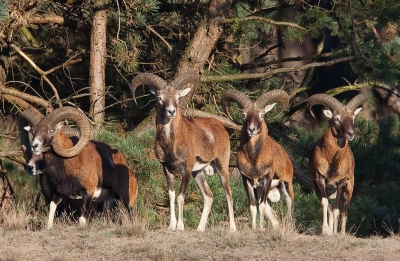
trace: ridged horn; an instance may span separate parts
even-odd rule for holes
[[[27,131],[23,128],[29,125],[30,125],[34,126],[44,118],[44,115],[40,113],[37,109],[31,108],[23,111],[20,115],[18,119],[18,124],[21,146],[24,146],[23,151],[24,157],[27,164],[32,157],[32,153],[30,139],[28,131]]]
[[[259,109],[263,109],[265,106],[274,102],[281,102],[282,104],[282,109],[277,116],[286,109],[289,103],[289,97],[287,93],[283,90],[277,89],[276,90],[272,90],[264,93],[257,99],[255,103]]]
[[[150,85],[154,87],[158,90],[164,89],[168,84],[165,80],[158,76],[152,73],[140,73],[133,78],[131,82],[130,87],[134,101],[135,101],[136,104],[136,100],[135,91],[137,87],[143,84],[148,85]]]
[[[333,111],[337,111],[339,109],[344,105],[335,98],[329,95],[325,94],[314,94],[316,95],[312,95],[308,100],[307,107],[313,117],[315,117],[315,116],[312,110],[312,107],[317,104],[324,105],[328,107],[333,113]]]
[[[240,105],[242,108],[246,108],[252,104],[253,103],[249,97],[245,94],[237,90],[227,90],[223,95],[221,99],[221,105],[224,111],[231,120],[232,120],[232,118],[229,112],[229,103],[233,101]]]
[[[349,101],[347,105],[351,110],[353,112],[361,105],[365,102],[366,98],[363,94],[359,94]]]
[[[81,137],[77,143],[73,148],[65,149],[61,147],[57,144],[52,144],[54,151],[59,155],[63,157],[73,157],[79,154],[84,148],[90,140],[91,130],[91,125],[88,119],[81,111],[74,107],[70,107],[66,106],[67,107],[62,107],[55,110],[46,116],[44,122],[52,126],[63,120],[68,119],[75,121],[80,130]]]
[[[190,72],[188,73],[184,73],[180,75],[175,79],[172,81],[170,85],[174,88],[180,90],[181,88],[182,90],[184,86],[190,83],[192,83],[194,86],[195,87],[197,86],[200,80],[198,73]]]

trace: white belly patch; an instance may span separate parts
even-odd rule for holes
[[[278,202],[280,199],[280,192],[278,188],[274,188],[270,190],[268,194],[268,198],[269,198],[271,202]]]
[[[277,187],[279,185],[280,181],[279,179],[273,179],[271,183],[271,189]]]
[[[208,163],[199,163],[197,161],[193,167],[192,171],[195,172],[193,171],[198,171],[202,170],[208,165],[210,164]]]
[[[110,195],[110,191],[107,189],[105,189],[101,187],[97,187],[94,194],[94,199],[97,199],[95,200],[100,202],[102,201]]]

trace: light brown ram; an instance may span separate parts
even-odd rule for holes
[[[240,145],[237,154],[237,162],[238,168],[242,176],[244,185],[249,199],[250,207],[250,211],[252,218],[252,230],[256,229],[257,202],[259,203],[260,221],[260,229],[264,231],[264,214],[266,214],[274,228],[278,226],[279,222],[276,215],[267,201],[267,197],[274,202],[278,201],[280,197],[279,190],[285,195],[288,216],[292,221],[292,207],[294,196],[292,181],[293,179],[293,168],[289,157],[283,147],[272,139],[268,134],[268,128],[264,120],[264,115],[268,112],[275,106],[276,102],[282,102],[282,111],[287,107],[289,100],[287,93],[282,90],[274,90],[264,93],[254,102],[242,92],[235,90],[229,90],[223,94],[221,101],[222,106],[229,118],[229,103],[233,101],[240,105],[243,115],[244,121],[240,138]]]
[[[346,106],[333,97],[325,94],[317,94],[310,97],[308,101],[308,108],[313,116],[312,107],[317,104],[328,106],[330,110],[325,110],[324,113],[330,120],[329,126],[324,135],[315,144],[309,157],[309,169],[315,185],[316,193],[321,203],[323,215],[322,226],[322,234],[329,235],[337,233],[339,224],[339,213],[341,216],[341,234],[345,234],[347,218],[347,209],[352,198],[354,183],[354,170],[355,166],[354,157],[348,142],[354,139],[354,120],[356,116],[363,108],[358,108],[366,100],[362,93],[353,98]],[[336,199],[333,210],[329,203],[328,198]],[[329,225],[328,222],[328,214],[329,216]]]
[[[86,116],[77,109],[72,107],[62,107],[50,113],[31,128],[27,127],[32,133],[33,137],[31,145],[33,156],[29,163],[31,171],[35,169],[35,173],[44,172],[41,180],[42,192],[50,201],[48,229],[52,227],[55,212],[58,204],[65,198],[82,198],[83,203],[81,215],[79,221],[82,226],[86,225],[92,202],[94,198],[105,199],[110,194],[122,200],[130,213],[136,201],[138,188],[136,179],[120,153],[114,148],[104,143],[96,141],[89,141],[91,130],[91,126]],[[67,119],[75,121],[80,130],[80,137],[78,141],[65,134],[60,121]],[[21,115],[30,122],[36,123],[39,118],[30,118],[33,113],[28,111]],[[26,142],[27,134],[24,134],[22,143]],[[38,165],[42,157],[43,164]]]
[[[197,231],[204,231],[213,200],[213,195],[206,180],[205,174],[212,175],[214,171],[218,172],[220,179],[225,190],[229,213],[230,231],[236,231],[234,218],[232,192],[229,183],[229,168],[230,146],[229,136],[221,122],[213,118],[197,118],[191,119],[182,115],[179,105],[180,98],[188,94],[191,88],[181,89],[188,84],[198,85],[199,77],[196,73],[183,74],[169,84],[161,78],[151,73],[141,73],[132,80],[130,87],[134,98],[136,88],[141,85],[148,85],[150,91],[156,98],[156,136],[154,148],[157,159],[161,162],[168,186],[170,203],[170,221],[169,228],[173,230],[184,230],[183,215],[184,198],[191,176],[193,176],[204,197],[204,207]],[[181,185],[177,200],[178,204],[178,223],[175,214],[175,201],[174,176],[182,175]]]

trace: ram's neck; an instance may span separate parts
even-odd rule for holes
[[[330,125],[327,130],[324,136],[325,146],[327,146],[331,147],[335,149],[346,149],[348,144],[348,143],[345,137],[341,135],[338,134],[335,127],[332,125]]]
[[[183,117],[180,112],[180,110],[178,110],[176,116],[172,119],[168,119],[160,117],[162,116],[157,115],[156,123],[157,137],[157,141],[160,141],[160,143],[165,143],[169,144],[173,143],[176,139],[176,137],[179,137],[179,133],[183,130],[181,130],[182,118]]]

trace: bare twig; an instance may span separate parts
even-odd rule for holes
[[[59,106],[62,107],[58,93],[57,89],[55,87],[47,77],[44,71],[40,68],[23,52],[14,44],[10,44],[9,46],[25,59],[41,76],[49,85],[52,89],[54,93],[56,99],[59,103]]]
[[[150,31],[160,38],[166,45],[170,52],[171,50],[172,52],[172,48],[168,42],[158,33],[154,30],[152,26],[147,26],[146,29]]]

